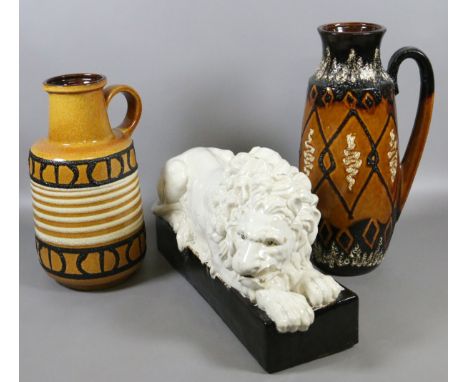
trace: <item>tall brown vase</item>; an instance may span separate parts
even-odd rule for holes
[[[329,23],[318,28],[323,44],[323,57],[319,69],[314,73],[309,82],[302,129],[300,155],[300,169],[311,179],[313,191],[319,196],[319,208],[322,214],[318,237],[313,247],[312,260],[320,268],[329,273],[339,275],[356,275],[368,272],[380,264],[388,247],[395,225],[407,198],[422,154],[429,128],[433,103],[434,81],[432,67],[426,55],[416,48],[406,47],[399,50],[391,57],[387,73],[382,67],[380,57],[380,43],[386,28],[375,23]],[[412,134],[402,161],[400,162],[395,96],[398,92],[397,75],[399,65],[407,58],[413,58],[419,66],[421,83],[419,104]]]

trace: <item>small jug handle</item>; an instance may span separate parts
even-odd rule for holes
[[[415,60],[419,68],[421,84],[419,100],[417,112],[412,132],[402,161],[400,166],[401,170],[401,186],[398,205],[398,215],[400,214],[406,201],[414,179],[423,151],[429,130],[432,113],[434,97],[434,78],[432,66],[426,55],[419,49],[412,47],[403,47],[395,52],[390,59],[388,68],[388,72],[395,84],[395,94],[398,94],[397,74],[400,65],[405,59],[410,58]]]
[[[141,99],[139,95],[132,87],[125,85],[112,85],[104,88],[104,94],[105,100],[107,107],[108,107],[112,99],[116,94],[121,93],[125,96],[127,103],[127,111],[123,121],[117,128],[121,131],[124,137],[130,137],[135,129],[138,123],[141,116],[142,110],[142,104]]]

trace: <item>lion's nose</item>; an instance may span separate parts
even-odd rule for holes
[[[257,273],[259,269],[258,267],[255,267],[253,268],[240,269],[240,270],[236,272],[238,272],[240,276],[247,277],[254,277]]]
[[[232,260],[232,264],[233,270],[237,273],[242,276],[254,276],[259,270],[258,261],[257,261],[259,254],[259,248],[253,243],[248,243],[250,244],[243,247],[244,248],[239,248],[236,253]]]
[[[254,276],[257,271],[259,270],[259,266],[254,266],[244,261],[243,260],[243,259],[237,256],[233,258],[232,266],[234,271],[240,275],[243,276]]]

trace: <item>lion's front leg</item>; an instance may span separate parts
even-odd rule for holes
[[[297,293],[271,289],[261,289],[256,292],[256,301],[259,308],[265,311],[275,324],[278,331],[282,333],[287,332],[306,331],[312,323],[314,319],[314,314],[313,310],[303,295]]]
[[[314,269],[307,269],[302,275],[299,281],[295,286],[294,291],[306,297],[310,303],[314,308],[319,308],[327,305],[335,301],[338,296],[343,289],[331,276],[322,273]]]

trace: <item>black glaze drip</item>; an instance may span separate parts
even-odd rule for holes
[[[315,84],[316,102],[317,106],[323,106],[334,101],[342,101],[351,94],[352,98],[356,98],[354,107],[368,109],[379,104],[383,98],[392,103],[395,91],[393,78],[382,67],[380,56],[380,44],[386,29],[378,24],[350,22],[351,23],[337,23],[322,25],[318,29],[323,45],[323,56],[319,68],[309,80],[308,96],[314,98],[312,92]]]

